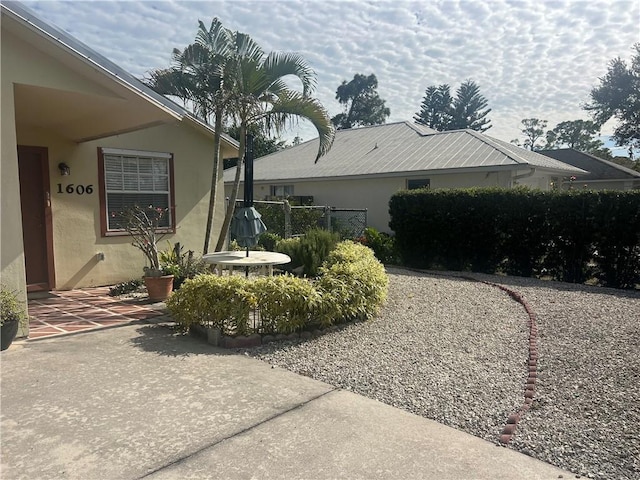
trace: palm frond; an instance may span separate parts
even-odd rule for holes
[[[281,94],[276,101],[272,103],[272,107],[266,115],[270,117],[267,121],[276,124],[280,124],[294,116],[300,117],[309,121],[313,124],[317,131],[319,136],[319,147],[315,162],[316,162],[331,149],[335,136],[335,129],[326,110],[318,100],[313,98],[307,97],[295,91],[291,91]]]

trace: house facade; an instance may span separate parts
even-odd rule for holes
[[[574,179],[565,176],[558,185],[564,189],[574,188],[598,190],[627,190],[640,189],[640,172],[625,167],[584,152],[569,148],[564,149],[544,150],[537,152],[544,155],[589,172],[588,174],[578,176]]]
[[[510,188],[520,185],[546,190],[565,176],[585,174],[583,170],[470,130],[439,132],[406,121],[382,125],[337,131],[332,149],[314,164],[317,139],[257,159],[254,164],[254,199],[292,196],[313,197],[313,204],[344,208],[367,208],[368,225],[382,231],[389,231],[389,201],[392,195],[402,189],[425,188],[437,189],[444,188],[494,187]],[[232,188],[234,169],[225,171],[225,189],[228,197]]]
[[[41,21],[19,3],[3,2],[1,24],[1,265],[2,283],[25,298],[27,291],[63,290],[88,286],[106,285],[141,277],[145,258],[117,224],[117,212],[134,203],[169,208],[166,239],[199,252],[203,244],[212,174],[213,130],[169,100],[155,93],[119,67],[62,31]],[[222,157],[237,157],[237,142],[225,136],[222,141]],[[220,187],[213,236],[219,231],[224,213],[224,195]]]

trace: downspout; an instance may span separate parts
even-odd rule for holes
[[[536,172],[536,168],[532,167],[531,167],[529,172],[519,175],[514,176],[512,179],[512,187],[518,184],[518,180],[519,180],[533,176]]]

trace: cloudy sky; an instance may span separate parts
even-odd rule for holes
[[[63,29],[137,76],[143,77],[152,69],[169,66],[173,47],[182,48],[194,40],[199,18],[209,25],[212,18],[217,16],[227,28],[248,33],[267,51],[295,51],[301,53],[313,67],[318,77],[316,96],[333,116],[342,110],[335,98],[336,87],[344,80],[351,80],[356,73],[375,74],[379,83],[378,92],[392,112],[389,121],[413,120],[428,85],[450,84],[454,90],[464,79],[473,79],[489,102],[493,127],[486,134],[508,141],[520,136],[520,120],[533,117],[549,120],[549,129],[562,121],[589,118],[580,106],[588,100],[589,92],[606,72],[609,61],[615,57],[630,58],[633,44],[640,41],[640,2],[636,0],[425,0],[414,2],[403,1],[289,0],[230,0],[221,1],[23,1],[43,19]],[[308,125],[300,124],[284,137],[290,139],[299,134],[305,141],[318,135]],[[607,124],[601,133],[610,135],[613,125]]]

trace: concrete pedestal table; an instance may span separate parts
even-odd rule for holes
[[[273,276],[273,266],[289,263],[291,259],[288,255],[276,252],[260,251],[249,251],[249,257],[246,251],[226,251],[222,252],[210,253],[202,257],[205,262],[216,265],[219,275],[222,275],[222,268],[228,267],[229,271],[229,275],[233,274],[234,267],[261,267],[266,268],[269,276]]]

